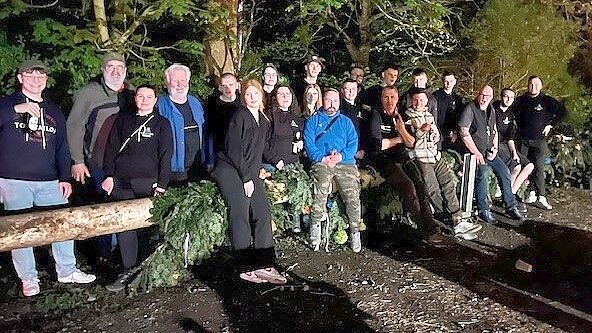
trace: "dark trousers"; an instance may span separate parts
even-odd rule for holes
[[[153,188],[152,190],[153,179],[137,179],[125,181],[120,181],[115,179],[114,187],[110,197],[114,200],[125,200],[149,196],[152,194]],[[128,270],[135,266],[137,262],[138,252],[138,238],[136,229],[129,231],[121,232],[116,234],[120,250],[124,270]]]
[[[271,225],[271,209],[266,194],[265,186],[262,180],[258,178],[253,179],[255,189],[250,199],[245,195],[243,183],[234,167],[219,159],[213,172],[213,176],[227,205],[230,224],[232,232],[232,244],[237,253],[239,264],[247,269],[267,267],[273,264],[275,254],[273,249],[274,243]]]
[[[529,160],[534,162],[534,169],[531,177],[536,195],[544,196],[546,192],[545,187],[544,161],[548,151],[547,142],[543,139],[538,139],[536,140],[520,140],[518,146],[519,151],[529,159]]]
[[[428,193],[419,170],[411,161],[404,163],[394,163],[386,160],[385,163],[380,163],[377,167],[379,171],[392,186],[396,190],[401,194],[403,200],[402,204],[405,211],[409,213],[411,218],[421,228],[423,235],[428,235],[439,232],[439,228],[435,223],[430,206],[430,201]]]

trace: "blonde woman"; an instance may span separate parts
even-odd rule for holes
[[[252,79],[241,82],[241,91],[242,107],[232,115],[228,127],[223,149],[218,154],[213,176],[217,183],[228,208],[228,215],[232,233],[232,242],[238,261],[239,275],[241,279],[255,283],[266,283],[283,284],[287,281],[273,266],[275,259],[274,243],[271,225],[271,211],[266,195],[264,183],[258,176],[261,168],[263,151],[269,138],[270,122],[267,116],[263,113],[264,107],[263,98],[264,92],[260,83]]]

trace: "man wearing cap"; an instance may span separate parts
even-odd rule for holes
[[[340,112],[340,103],[339,92],[334,89],[327,89],[323,95],[323,106],[314,114],[307,119],[304,130],[304,146],[311,163],[311,175],[313,180],[314,194],[311,216],[312,222],[310,233],[311,245],[318,251],[321,241],[321,223],[324,219],[328,224],[326,206],[328,197],[330,193],[333,180],[337,183],[339,191],[345,205],[349,223],[350,239],[352,250],[357,253],[361,251],[361,243],[359,229],[359,225],[361,221],[361,212],[359,174],[355,161],[355,156],[358,144],[358,138],[352,121]]]
[[[382,108],[382,104],[381,99],[383,87],[392,86],[396,86],[399,74],[399,67],[393,64],[389,64],[384,67],[382,71],[382,84],[373,86],[367,90],[366,99],[363,104],[369,107],[373,110],[379,110]]]
[[[114,117],[107,121],[110,116],[122,111],[128,111],[133,100],[134,93],[124,82],[127,70],[124,57],[117,53],[108,53],[102,59],[102,77],[85,85],[73,95],[73,105],[67,120],[67,127],[71,156],[73,164],[70,170],[75,181],[85,184],[87,177],[92,177],[97,189],[103,180],[104,176],[101,169],[104,150]]]
[[[183,185],[190,179],[201,176],[204,170],[211,169],[214,163],[212,146],[206,131],[204,112],[201,101],[189,93],[189,88],[191,73],[189,67],[179,64],[173,64],[165,70],[165,81],[168,93],[158,98],[158,110],[161,115],[169,120],[172,128],[173,144],[173,152],[171,162],[171,184],[176,185]]]
[[[305,73],[305,77],[301,79],[294,84],[294,89],[299,105],[303,108],[305,90],[308,85],[313,84],[318,84],[318,77],[324,67],[323,63],[323,59],[315,55],[312,55],[306,59],[304,65]]]
[[[57,206],[67,204],[72,190],[70,183],[70,157],[66,133],[64,116],[57,106],[43,96],[47,81],[47,68],[41,61],[30,60],[22,63],[18,70],[17,78],[22,88],[0,102],[0,201],[4,206],[4,210],[12,212],[26,210],[37,207]],[[70,240],[51,244],[56,266],[58,281],[64,283],[89,283],[95,280],[95,276],[83,272],[76,268],[76,260],[74,254],[74,242]],[[33,250],[31,247],[12,250],[13,263],[18,276],[22,282],[22,288],[24,296],[33,296],[40,292],[39,282]]]

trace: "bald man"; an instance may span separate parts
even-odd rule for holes
[[[497,134],[495,112],[490,105],[493,97],[493,89],[489,86],[485,86],[480,90],[475,99],[464,108],[458,123],[460,135],[465,146],[476,158],[477,166],[475,182],[475,192],[480,218],[489,224],[497,224],[496,220],[492,214],[487,201],[488,183],[486,175],[486,168],[491,167],[501,187],[507,215],[514,220],[524,221],[524,218],[519,211],[515,197],[512,193],[509,169],[497,155],[498,151],[498,132]]]

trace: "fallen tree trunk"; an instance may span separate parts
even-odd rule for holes
[[[68,208],[14,215],[0,217],[0,252],[27,247],[44,245],[66,240],[79,240],[86,239],[101,235],[114,233],[146,227],[152,225],[150,209],[153,207],[151,198],[144,198],[117,202]]]

